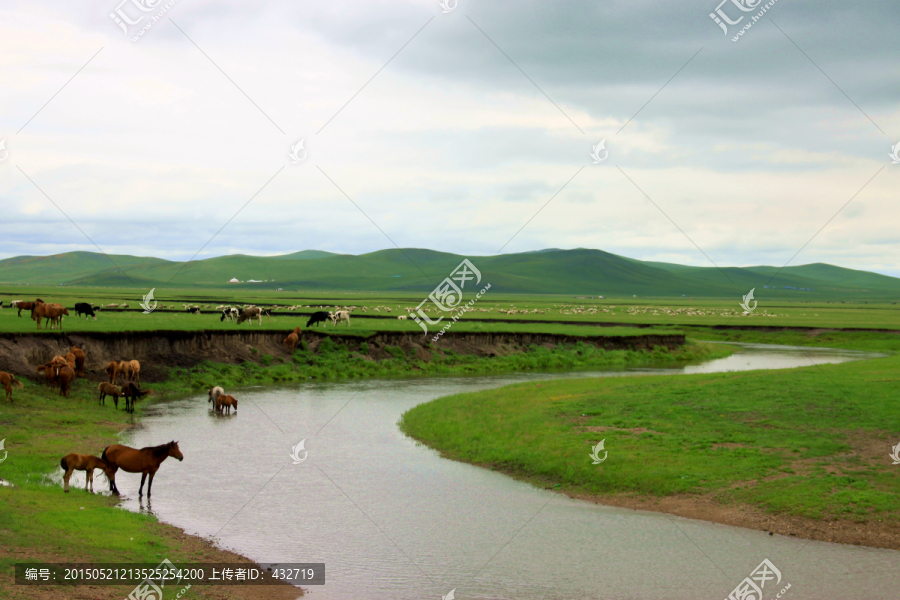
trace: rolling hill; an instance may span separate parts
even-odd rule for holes
[[[240,255],[221,256],[187,263],[122,255],[106,256],[98,253],[74,252],[44,257],[24,256],[0,260],[0,283],[56,284],[108,287],[147,287],[164,286],[218,288],[234,286],[314,290],[429,292],[466,257],[424,249],[388,249],[361,255],[348,255],[312,250],[271,257]],[[768,286],[767,295],[795,299],[893,300],[900,296],[900,279],[826,264],[812,264],[781,269],[769,266],[743,267],[697,267],[656,262],[644,262],[593,249],[550,250],[469,258],[482,273],[482,280],[501,293],[668,297],[727,297]],[[232,277],[246,283],[227,284]]]

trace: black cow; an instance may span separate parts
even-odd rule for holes
[[[229,307],[222,310],[222,315],[219,321],[225,321],[226,319],[230,321],[236,321],[239,315],[238,309]]]
[[[186,309],[188,313],[193,314],[200,314],[200,308],[196,307],[190,307]]]
[[[87,319],[88,315],[89,316],[96,320],[96,316],[93,309],[91,305],[87,303],[76,303],[75,306],[76,316],[80,317],[83,313]]]
[[[315,324],[320,322],[325,323],[330,319],[330,313],[323,311],[318,311],[313,313],[306,326],[309,327]]]

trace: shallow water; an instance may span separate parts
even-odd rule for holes
[[[136,498],[140,476],[122,473],[117,478],[125,509],[151,510],[162,520],[210,538],[259,562],[325,562],[326,585],[307,588],[312,599],[439,599],[453,589],[458,598],[653,600],[724,598],[767,557],[782,573],[781,583],[767,582],[763,597],[768,600],[790,583],[785,599],[872,599],[894,597],[900,577],[900,552],[801,540],[659,514],[601,506],[570,499],[474,466],[446,460],[400,433],[396,424],[401,414],[415,405],[446,394],[492,388],[529,379],[691,373],[791,367],[860,359],[876,355],[857,352],[740,344],[734,356],[680,369],[645,369],[454,378],[349,381],[239,390],[240,410],[229,418],[211,413],[205,395],[154,405],[124,443],[138,447],[179,440],[185,461],[166,460],[156,477],[152,505]],[[297,465],[290,458],[291,448],[304,439],[308,457]]]

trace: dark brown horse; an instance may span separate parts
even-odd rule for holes
[[[137,473],[142,473],[141,483],[138,496],[142,496],[142,489],[147,476],[149,473],[148,494],[150,498],[153,478],[161,463],[170,456],[180,461],[184,460],[177,441],[170,441],[169,443],[154,447],[146,447],[139,450],[118,444],[107,447],[103,452],[101,458],[109,465],[112,475],[110,479],[110,489],[114,494],[119,495],[119,491],[115,483],[115,473],[120,467],[124,472]]]
[[[141,390],[139,386],[132,381],[128,380],[121,386],[121,393],[126,402],[125,408],[126,412],[134,413],[134,405],[135,401],[140,399],[147,395],[152,393],[152,390]]]

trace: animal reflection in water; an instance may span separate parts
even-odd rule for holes
[[[120,467],[124,472],[137,473],[143,473],[139,490],[139,496],[141,496],[144,483],[149,473],[148,493],[146,497],[150,497],[153,478],[163,461],[170,456],[180,461],[184,460],[183,455],[179,449],[177,441],[170,441],[169,443],[153,447],[146,447],[139,450],[118,444],[107,447],[101,457],[109,466],[111,472],[110,481],[110,489],[114,494],[119,495],[119,491],[115,483],[115,473]]]

